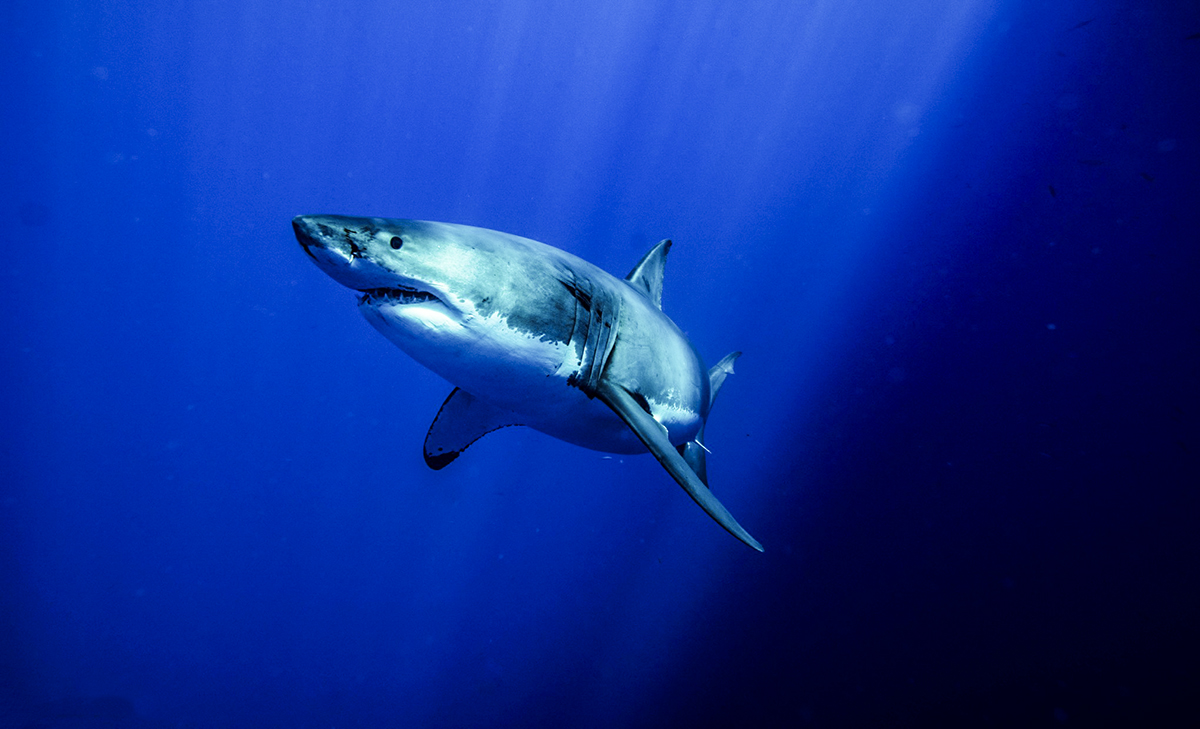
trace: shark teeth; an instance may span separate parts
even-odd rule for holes
[[[393,288],[381,288],[362,290],[363,295],[359,300],[359,304],[413,304],[434,301],[438,301],[437,297],[432,294],[416,289],[404,287],[395,287]]]

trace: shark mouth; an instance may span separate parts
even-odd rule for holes
[[[362,289],[362,295],[359,300],[359,305],[405,305],[440,301],[435,295],[421,290],[402,286],[388,288]]]

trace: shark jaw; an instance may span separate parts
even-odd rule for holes
[[[395,287],[360,290],[362,295],[359,299],[359,305],[381,306],[386,305],[407,305],[432,302],[443,303],[436,295],[416,288],[401,285]]]
[[[411,336],[430,336],[435,330],[443,335],[460,332],[464,326],[459,311],[449,306],[436,294],[406,285],[396,285],[391,287],[360,290],[361,295],[358,299],[358,308],[365,318],[379,331],[394,342],[403,347]]]

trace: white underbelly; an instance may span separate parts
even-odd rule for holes
[[[645,453],[645,446],[610,408],[598,399],[591,399],[567,380],[581,368],[577,350],[566,343],[544,339],[507,326],[502,317],[477,318],[463,322],[436,305],[366,306],[359,307],[366,319],[381,333],[424,366],[478,398],[522,416],[522,423],[556,438],[594,450],[616,453]],[[699,421],[689,422],[688,415],[657,407],[651,402],[653,415],[667,428],[671,442],[678,444],[693,438]]]
[[[608,452],[633,453],[646,451],[641,442],[603,402],[589,399],[582,391],[568,383],[568,379],[580,366],[576,349],[566,343],[547,340],[507,326],[502,317],[476,318],[466,323],[448,314],[441,306],[365,306],[359,307],[366,319],[381,333],[424,366],[478,398],[522,416],[523,424],[552,436],[584,447]]]

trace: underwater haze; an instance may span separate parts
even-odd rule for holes
[[[1195,3],[1132,0],[666,1],[70,2],[11,0],[0,9],[3,59],[0,470],[0,727],[573,727],[1196,726],[1200,671],[1200,468],[1200,12]],[[452,386],[379,335],[356,310],[356,295],[313,266],[289,224],[302,213],[407,218],[476,225],[548,242],[623,277],[658,240],[672,238],[662,305],[708,363],[742,350],[705,430],[711,489],[766,550],[761,555],[732,538],[693,503],[652,456],[593,452],[520,427],[489,434],[443,471],[425,466],[422,439]]]

